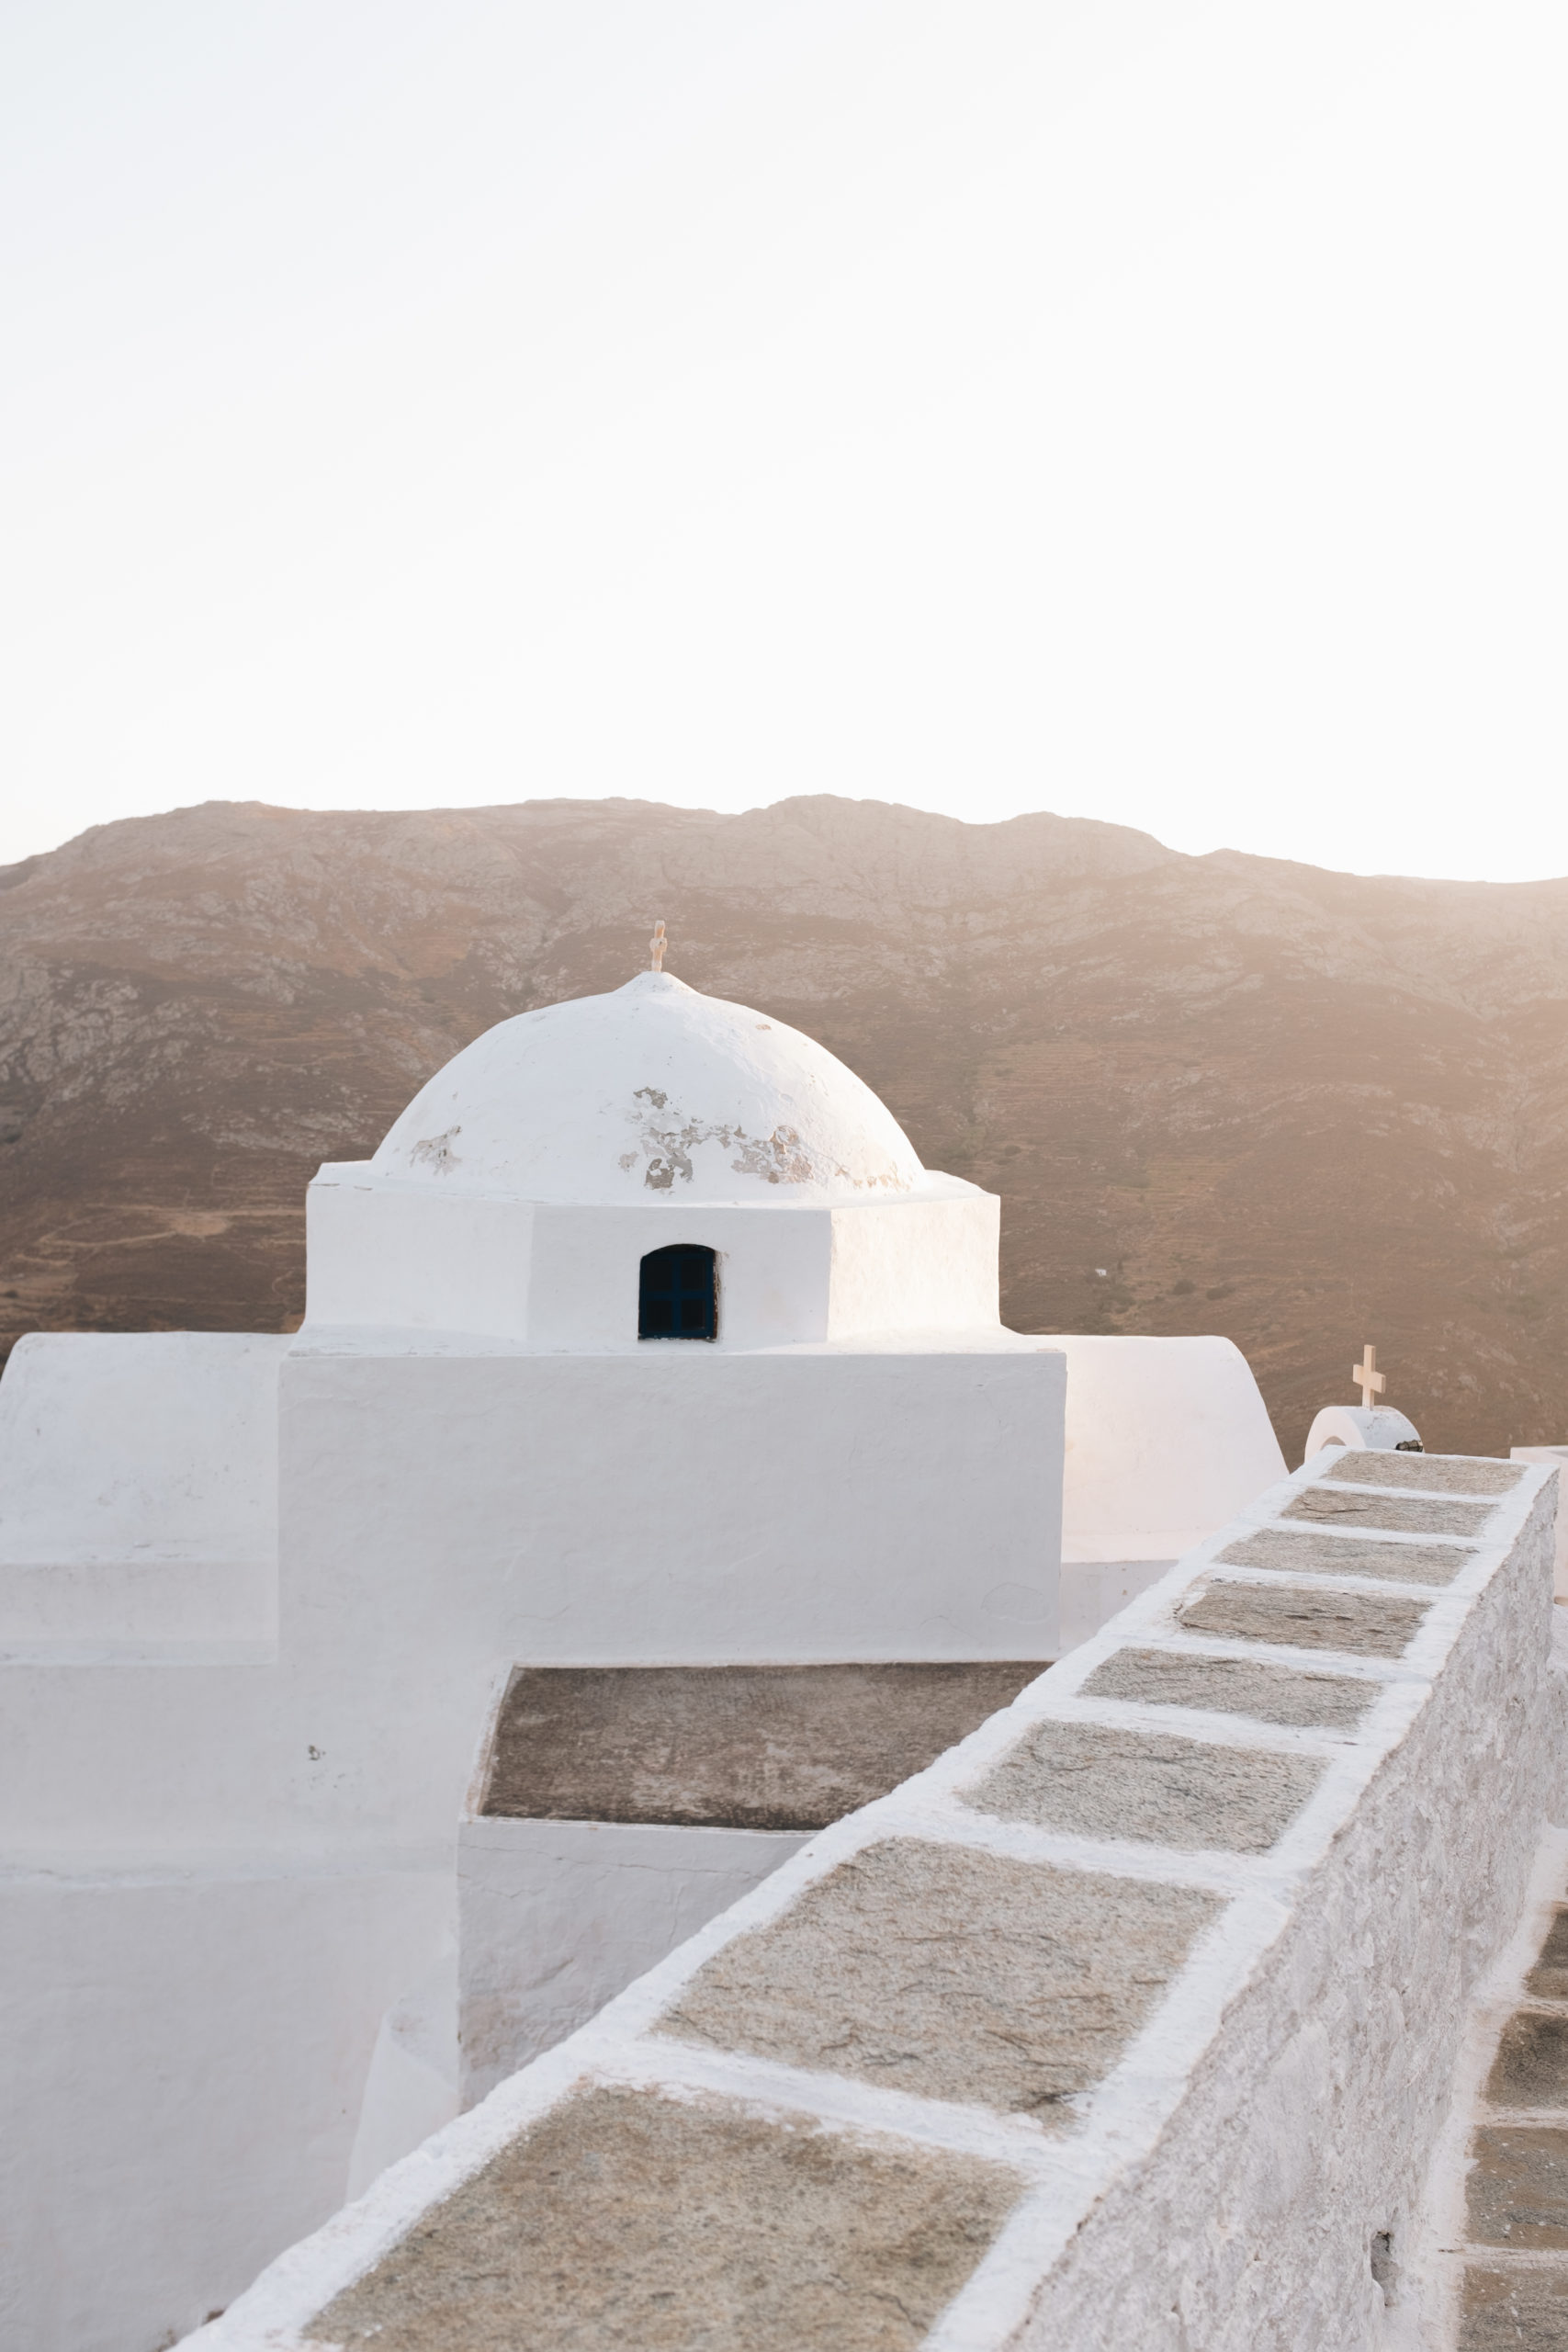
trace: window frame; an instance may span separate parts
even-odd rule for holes
[[[676,1242],[643,1252],[639,1261],[638,1277],[637,1343],[694,1342],[716,1343],[719,1331],[719,1252],[711,1246],[696,1242]],[[706,1329],[655,1330],[645,1328],[646,1310],[649,1305],[648,1270],[655,1261],[675,1261],[686,1258],[689,1253],[706,1261]],[[667,1300],[674,1321],[679,1321],[682,1305],[697,1295],[693,1291],[683,1291],[678,1279],[672,1279]]]

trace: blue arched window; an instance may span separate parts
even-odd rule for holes
[[[714,1250],[695,1245],[674,1245],[647,1254],[640,1262],[638,1339],[714,1340],[716,1335],[716,1261]]]

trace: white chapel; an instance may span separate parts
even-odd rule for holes
[[[308,1193],[308,1313],[295,1334],[35,1335],[17,1345],[0,1385],[0,1594],[8,2012],[5,2205],[19,2246],[6,2339],[38,2352],[150,2352],[189,2328],[507,2070],[554,2041],[800,1845],[813,1815],[712,1791],[762,1769],[739,1752],[759,1708],[830,1747],[822,1708],[852,1713],[862,1750],[889,1725],[888,1786],[939,1750],[1098,1626],[1284,1471],[1256,1382],[1228,1340],[1018,1335],[998,1319],[998,1200],[924,1166],[885,1104],[824,1047],[762,1012],[706,997],[657,968],[616,989],[508,1019],[462,1051],[417,1094],[368,1162],[323,1166]],[[676,1684],[683,1721],[728,1706],[726,1756],[638,1748],[624,1724]],[[530,1801],[494,1798],[497,1724],[535,1724]],[[600,1743],[576,1797],[562,1760]]]

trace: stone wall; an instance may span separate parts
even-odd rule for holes
[[[684,1668],[517,1668],[508,1678],[457,1851],[459,2089],[464,2109],[590,2018],[626,1986],[781,1866],[813,1833],[889,1792],[971,1732],[1043,1670],[1043,1662],[947,1662]]]
[[[373,2345],[378,2352],[478,2352],[525,2331],[531,2352],[598,2342],[773,2352],[1137,2346],[1140,2352],[1346,2352],[1402,2340],[1400,2267],[1472,1991],[1517,1917],[1561,1742],[1549,1672],[1552,1473],[1499,1461],[1334,1453],[1287,1479],[931,1768],[818,1836],[773,1876],[280,2261],[197,2339],[207,2352]]]

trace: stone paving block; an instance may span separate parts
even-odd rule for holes
[[[1476,2129],[1472,2144],[1472,2165],[1466,2181],[1470,2239],[1529,2251],[1568,2250],[1568,2126],[1488,2125]]]
[[[310,2325],[310,2343],[393,2352],[911,2352],[985,2253],[1022,2188],[1017,2175],[992,2163],[853,2140],[819,2130],[809,2118],[760,2118],[729,2102],[681,2103],[649,2092],[597,2088],[576,2097],[540,2121],[415,2225],[366,2278],[334,2300]]]
[[[1224,1564],[1328,1576],[1367,1576],[1392,1581],[1447,1585],[1474,1554],[1456,1544],[1397,1544],[1370,1536],[1358,1538],[1272,1527],[1259,1530],[1228,1545],[1218,1557]]]
[[[1323,1475],[1325,1481],[1436,1493],[1499,1497],[1511,1491],[1525,1474],[1526,1465],[1483,1458],[1449,1459],[1380,1450],[1351,1450]]]
[[[1473,2266],[1466,2269],[1458,2352],[1568,2352],[1568,2264],[1488,2268]]]
[[[1318,1783],[1324,1767],[1316,1759],[1235,1748],[1163,1734],[1060,1722],[1039,1723],[964,1798],[984,1812],[1090,1837],[1144,1840],[1185,1849],[1259,1852],[1271,1848]]]
[[[1423,1603],[1393,1596],[1317,1592],[1277,1587],[1216,1581],[1178,1611],[1178,1623],[1188,1631],[1229,1638],[1254,1639],[1310,1649],[1338,1649],[1353,1654],[1393,1657],[1404,1654],[1426,1613]]]
[[[1195,1657],[1167,1651],[1124,1649],[1106,1659],[1082,1684],[1083,1694],[1158,1705],[1190,1707],[1303,1727],[1347,1729],[1358,1723],[1377,1694],[1376,1686],[1339,1677],[1302,1673],[1270,1663]]]
[[[1526,1991],[1539,1998],[1568,1998],[1568,1908],[1558,1907],[1538,1959],[1526,1979]]]
[[[1488,1503],[1450,1500],[1416,1495],[1355,1493],[1321,1483],[1300,1490],[1281,1514],[1282,1521],[1329,1523],[1348,1529],[1364,1528],[1417,1534],[1442,1534],[1462,1537],[1481,1534],[1495,1506]]]
[[[491,1816],[814,1830],[886,1792],[975,1729],[1044,1670],[1044,1661],[695,1667],[516,1668],[501,1707],[483,1810]]]
[[[1100,2081],[1137,2030],[1223,1904],[1201,1890],[1032,1865],[956,1846],[896,1838],[865,1849],[804,1891],[782,1918],[729,1944],[700,1971],[660,2024],[660,2033],[807,2068],[847,2074],[892,2088],[1061,2121],[1057,2103]]]
[[[1485,2100],[1494,2107],[1519,2109],[1568,2109],[1568,2017],[1520,2009],[1506,2024],[1484,2092]]]

